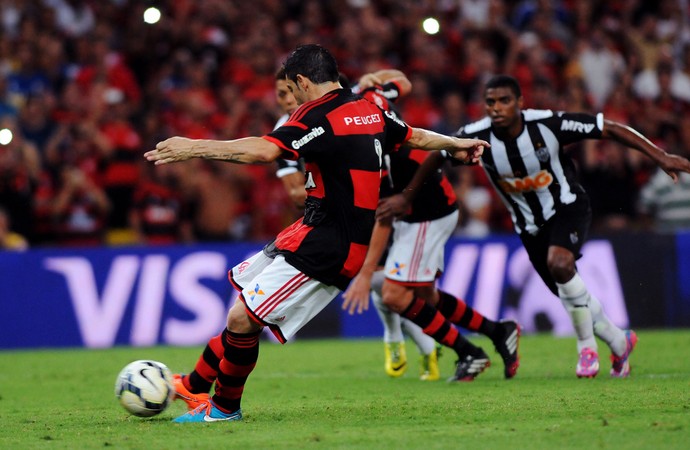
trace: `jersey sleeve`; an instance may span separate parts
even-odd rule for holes
[[[401,89],[399,84],[394,81],[389,81],[380,85],[373,86],[362,90],[359,84],[354,85],[351,89],[353,93],[357,94],[375,103],[374,96],[383,96],[387,101],[396,102],[401,96]]]
[[[280,178],[290,174],[295,173],[301,170],[300,163],[299,161],[282,159],[280,158],[276,160],[277,167],[276,176]]]
[[[377,88],[377,93],[385,97],[388,101],[392,102],[396,102],[400,98],[401,94],[401,90],[399,85],[394,81],[390,81],[385,83]]]
[[[602,112],[595,115],[584,113],[574,113],[560,112],[549,118],[545,119],[543,123],[549,127],[558,138],[562,145],[566,145],[586,139],[601,139],[602,137],[604,122],[604,118]]]
[[[403,121],[393,112],[387,111],[383,111],[383,115],[386,126],[386,134],[385,151],[394,151],[411,138],[412,133],[412,128]]]
[[[301,156],[303,156],[305,147],[313,141],[318,140],[319,136],[325,134],[325,129],[323,125],[318,125],[308,126],[301,122],[296,122],[288,121],[288,122],[263,137],[263,138],[277,145],[282,151],[281,158],[288,160],[296,160]]]

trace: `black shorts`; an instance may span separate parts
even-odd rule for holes
[[[582,256],[580,251],[587,237],[592,219],[592,212],[588,198],[580,194],[575,202],[569,205],[564,205],[541,227],[535,236],[526,232],[519,235],[534,267],[542,279],[553,293],[557,295],[557,287],[548,269],[547,262],[549,247],[554,246],[564,247],[573,253],[576,260]]]

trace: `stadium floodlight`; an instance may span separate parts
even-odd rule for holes
[[[144,22],[148,24],[153,24],[157,23],[160,19],[161,17],[161,13],[159,9],[155,7],[149,7],[144,11],[143,18]]]
[[[423,30],[429,35],[433,35],[437,34],[440,30],[440,24],[438,20],[432,17],[427,17],[422,23]]]
[[[0,130],[0,145],[7,145],[11,142],[13,138],[13,134],[12,131],[7,128],[4,128]]]

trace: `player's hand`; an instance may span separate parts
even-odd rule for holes
[[[453,148],[446,149],[451,153],[453,157],[462,161],[468,164],[477,164],[479,161],[485,149],[490,147],[490,144],[486,141],[479,139],[472,139],[454,138],[455,147]]]
[[[361,90],[364,90],[371,87],[382,84],[382,80],[377,76],[373,73],[364,74],[359,80],[358,84]]]
[[[344,301],[342,307],[343,310],[347,310],[350,315],[353,315],[355,311],[360,314],[364,311],[368,310],[371,285],[371,277],[359,273],[352,281],[350,285],[343,295]]]
[[[156,145],[156,149],[146,152],[143,156],[149,161],[151,161],[158,165],[187,160],[195,157],[194,150],[196,141],[192,139],[181,137],[173,137],[160,142]]]
[[[384,222],[390,221],[394,218],[400,217],[406,214],[410,210],[411,204],[402,194],[396,194],[380,200],[376,212],[376,220]]]
[[[659,162],[659,166],[673,179],[674,183],[678,182],[679,178],[678,174],[682,172],[690,173],[690,161],[687,159],[680,156],[671,154],[668,154]]]

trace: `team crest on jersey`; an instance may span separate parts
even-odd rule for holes
[[[395,275],[399,276],[401,275],[401,271],[406,267],[406,265],[402,263],[394,262],[395,268],[391,269],[389,272],[390,275]]]
[[[548,148],[544,147],[542,143],[538,143],[536,151],[535,151],[537,159],[541,162],[547,162],[550,156]]]
[[[249,295],[251,300],[255,300],[253,299],[258,295],[264,295],[264,290],[263,292],[257,282],[254,290],[248,292]]]
[[[579,240],[579,237],[577,232],[574,232],[570,233],[569,237],[572,244],[576,244]]]

